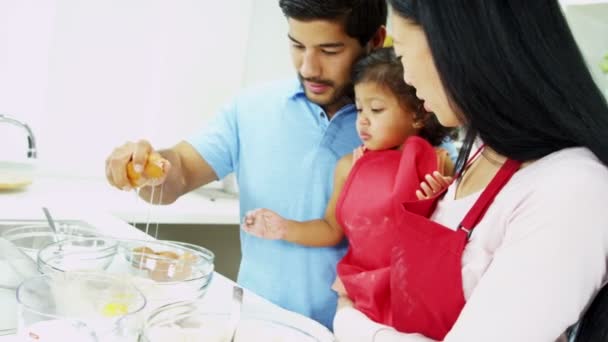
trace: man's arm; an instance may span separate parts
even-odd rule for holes
[[[168,204],[173,202],[182,195],[201,186],[218,179],[233,171],[234,160],[238,154],[237,104],[235,100],[222,109],[198,134],[187,141],[183,141],[169,149],[156,151],[148,141],[129,142],[115,149],[106,160],[106,176],[110,184],[121,190],[130,190],[135,187],[140,187],[139,196],[150,203],[159,204]],[[162,174],[148,175],[146,169],[146,163],[151,160],[162,169]],[[137,177],[136,183],[129,179],[128,173]],[[132,161],[133,165],[129,169],[128,164]]]
[[[169,204],[175,202],[180,196],[208,183],[218,179],[213,169],[203,158],[190,143],[183,141],[169,149],[159,151],[160,155],[164,158],[168,160],[171,165],[164,182],[160,185],[142,187],[139,192],[139,196],[143,199],[151,203],[160,204]]]

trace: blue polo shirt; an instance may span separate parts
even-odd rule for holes
[[[256,208],[268,208],[289,219],[304,221],[323,217],[333,186],[334,169],[337,160],[361,144],[355,127],[356,109],[351,103],[342,108],[329,120],[321,107],[309,101],[297,79],[266,84],[245,91],[224,108],[201,133],[188,140],[211,166],[220,179],[234,170],[239,184],[241,218],[247,211]],[[330,328],[335,313],[337,296],[330,288],[336,276],[336,265],[345,252],[346,244],[325,248],[305,247],[283,241],[261,239],[240,231],[242,256],[238,278],[238,283],[282,307],[310,317]]]

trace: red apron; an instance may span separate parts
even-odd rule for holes
[[[406,142],[402,150],[368,151],[355,163],[343,188],[336,207],[336,217],[349,241],[349,248],[344,258],[338,263],[337,272],[348,294],[358,309],[377,322],[391,325],[390,278],[391,250],[394,245],[395,237],[394,220],[389,220],[395,203],[416,200],[415,192],[424,176],[437,170],[437,158],[435,150],[426,140],[418,137],[411,137]]]
[[[401,332],[422,334],[432,339],[441,341],[452,327],[465,304],[462,277],[462,255],[470,234],[502,188],[519,168],[522,163],[508,159],[482,193],[465,217],[456,231],[432,221],[428,218],[434,209],[437,202],[446,190],[427,200],[405,202],[401,205],[396,205],[391,220],[396,223],[396,243],[392,249],[391,258],[390,289],[391,295],[392,326]]]

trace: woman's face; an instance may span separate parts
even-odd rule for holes
[[[424,105],[426,110],[434,113],[441,124],[446,127],[456,127],[462,125],[451,106],[447,97],[438,73],[424,32],[421,27],[406,19],[394,13],[390,17],[392,28],[392,33],[394,48],[397,55],[401,57],[401,61],[404,69],[404,79],[406,83],[411,85],[417,89],[417,97],[424,101]]]

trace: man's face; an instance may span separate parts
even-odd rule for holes
[[[321,106],[331,115],[341,107],[344,94],[352,91],[352,85],[350,79],[352,66],[358,57],[366,51],[356,39],[346,34],[342,23],[324,20],[300,21],[289,17],[288,21],[292,60],[303,86],[308,99]]]

